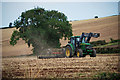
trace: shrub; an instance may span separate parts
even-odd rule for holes
[[[94,76],[93,80],[119,80],[120,78],[120,73],[108,73],[104,72],[102,73],[101,73],[97,75]]]

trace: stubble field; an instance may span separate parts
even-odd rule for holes
[[[2,77],[5,78],[55,78],[53,77],[60,78],[67,78],[65,77],[74,78],[91,78],[95,75],[102,72],[118,73],[118,62],[120,62],[118,58],[119,58],[119,55],[117,54],[97,54],[97,57],[93,57],[87,56],[83,58],[57,58],[41,59],[37,59],[37,57],[21,57],[7,58],[3,58],[2,61]]]

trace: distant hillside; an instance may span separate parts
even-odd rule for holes
[[[112,16],[110,17],[98,18],[86,20],[76,21],[70,22],[72,25],[73,34],[74,36],[79,35],[81,35],[82,32],[90,32],[99,33],[102,35],[98,38],[92,38],[91,41],[100,40],[104,40],[109,41],[110,38],[117,39],[118,39],[118,16]],[[14,46],[12,46],[9,44],[10,38],[12,34],[12,32],[16,29],[14,28],[9,28],[7,29],[2,29],[2,52],[3,54],[1,55],[6,56],[12,56],[19,55],[30,54],[32,53],[31,49],[33,48],[31,47],[32,48],[28,48],[27,44],[24,44],[26,43],[22,40],[18,41],[18,44]],[[67,40],[65,41],[66,40],[61,40],[61,44],[63,44],[60,46],[64,46],[66,45],[68,41]]]
[[[16,29],[14,28],[9,28],[5,29],[2,29],[2,55],[5,56],[15,56],[20,55],[31,54],[32,53],[31,49],[33,48],[31,47],[32,48],[28,48],[27,44],[24,44],[26,43],[22,40],[19,40],[17,44],[14,46],[10,45],[9,40],[10,42],[10,38],[12,34],[12,32]]]
[[[81,35],[82,32],[89,32],[100,33],[100,37],[98,38],[91,38],[91,41],[102,40],[110,41],[110,38],[117,39],[118,39],[118,16],[109,16],[111,17],[98,18],[86,20],[76,21],[71,22],[72,26],[73,34],[74,36],[79,35]],[[63,46],[67,44],[67,41],[61,40],[61,43]]]

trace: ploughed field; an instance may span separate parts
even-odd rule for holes
[[[41,59],[37,59],[37,57],[21,57],[7,58],[3,58],[2,61],[2,77],[5,78],[55,78],[53,77],[62,78],[68,77],[71,78],[91,78],[95,75],[102,72],[108,72],[113,73],[111,72],[118,73],[118,65],[119,59],[118,59],[120,56],[117,54],[97,54],[97,56],[95,57],[90,57],[89,55],[83,58],[75,58],[77,57],[71,58],[57,58]]]

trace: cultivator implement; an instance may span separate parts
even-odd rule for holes
[[[37,57],[41,59],[50,58],[64,58],[65,57],[64,54],[64,50],[62,49],[47,49],[47,54],[45,53],[42,54],[44,55],[40,55]]]

